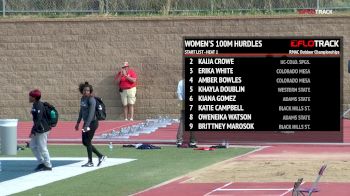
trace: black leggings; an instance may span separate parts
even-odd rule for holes
[[[84,146],[86,146],[87,149],[88,159],[89,162],[92,162],[92,152],[94,152],[98,157],[102,157],[103,155],[93,146],[91,142],[94,136],[94,134],[96,130],[98,127],[98,122],[99,121],[95,120],[90,123],[90,130],[86,132],[82,132],[82,142]]]

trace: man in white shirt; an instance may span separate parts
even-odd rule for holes
[[[181,112],[180,122],[179,127],[177,133],[177,146],[178,148],[182,147],[183,139],[183,134],[185,126],[184,124],[185,122],[185,84],[184,80],[180,80],[177,87],[177,92],[178,98],[181,102],[182,107]],[[190,143],[189,147],[193,148],[197,148],[194,133],[193,131],[190,131]]]

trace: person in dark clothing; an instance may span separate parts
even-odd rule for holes
[[[180,104],[182,107],[181,112],[180,121],[177,133],[177,147],[180,148],[182,147],[184,130],[185,130],[185,82],[184,80],[180,80],[177,87],[177,92],[178,98],[181,103]],[[190,142],[189,147],[192,148],[197,148],[195,135],[193,131],[189,131],[190,135]]]
[[[29,92],[29,102],[33,104],[31,111],[33,118],[33,126],[31,132],[29,136],[31,140],[29,145],[31,149],[39,164],[35,169],[35,171],[52,171],[52,166],[49,153],[47,146],[47,139],[51,128],[48,123],[44,106],[40,100],[41,98],[41,94],[40,90],[36,89]]]
[[[107,157],[101,154],[92,144],[92,140],[96,131],[98,127],[98,120],[96,119],[95,112],[96,101],[92,94],[93,90],[93,87],[87,82],[79,84],[79,90],[82,95],[80,103],[80,110],[78,119],[75,128],[76,131],[80,130],[79,129],[79,125],[82,119],[84,121],[82,129],[82,142],[85,147],[86,145],[88,157],[88,162],[85,164],[81,166],[83,167],[93,167],[94,165],[92,161],[92,152],[94,152],[98,157],[98,162],[97,166],[101,166],[100,165]]]

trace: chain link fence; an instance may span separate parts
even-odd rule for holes
[[[229,12],[233,13],[238,12],[251,12],[253,13],[257,11],[268,12],[293,11],[299,9],[321,9],[344,10],[350,10],[350,0],[266,0],[0,0],[0,5],[3,16],[17,14],[28,14],[39,13],[43,14],[54,13],[76,13],[83,14],[98,13],[121,14],[158,14],[162,15],[190,13],[212,13]]]

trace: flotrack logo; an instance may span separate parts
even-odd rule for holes
[[[300,14],[309,14],[314,15],[312,14],[323,15],[328,15],[333,14],[333,10],[325,9],[302,9],[297,11],[299,15]]]
[[[339,47],[339,40],[303,40],[299,39],[301,40],[291,40],[290,43],[290,47],[295,48],[304,47],[302,48],[307,48],[324,47]]]

